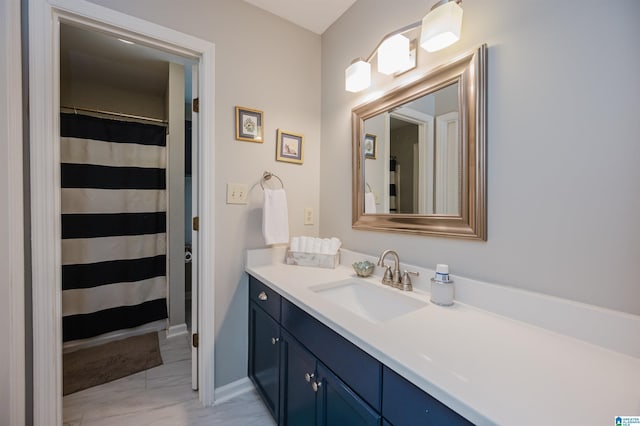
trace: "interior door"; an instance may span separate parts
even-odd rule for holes
[[[192,390],[198,390],[198,355],[197,338],[199,327],[199,276],[199,241],[196,226],[192,226],[192,282],[191,286],[192,290],[191,310],[192,356]],[[199,115],[192,107],[192,174],[192,207],[192,217],[196,219],[199,215],[199,142]],[[199,76],[197,64],[192,64],[192,99],[198,99],[198,80]]]

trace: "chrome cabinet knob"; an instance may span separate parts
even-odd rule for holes
[[[314,392],[318,392],[318,391],[322,384],[321,382],[317,382],[313,381],[311,386]]]
[[[314,373],[305,373],[305,379],[307,382],[311,382],[311,380],[314,376]]]
[[[274,345],[278,343],[279,341],[279,337],[272,337],[271,340],[272,344]]]
[[[263,291],[259,293],[258,298],[258,299],[262,301],[266,301],[268,298],[267,294]]]

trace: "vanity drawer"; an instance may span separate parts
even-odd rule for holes
[[[282,303],[282,326],[286,329],[323,363],[327,366],[364,400],[379,412],[381,404],[381,381],[382,367],[381,363],[329,328],[287,300],[283,298]]]
[[[280,312],[281,296],[276,292],[249,274],[249,299],[254,302],[278,322],[280,322]]]
[[[382,414],[393,425],[411,426],[440,425],[471,425],[473,424],[434,398],[388,368],[383,367],[383,391]]]

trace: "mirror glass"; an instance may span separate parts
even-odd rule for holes
[[[377,99],[352,109],[353,189],[352,223],[354,229],[427,234],[486,240],[486,59],[486,45],[437,68],[409,83],[392,90]]]
[[[376,155],[365,155],[364,167],[365,185],[365,213],[406,214],[430,215],[437,214],[460,216],[460,163],[461,142],[458,136],[459,118],[459,83],[455,83],[364,120],[365,142],[378,144]],[[375,203],[367,203],[367,197],[372,197]],[[366,150],[375,149],[371,145]]]

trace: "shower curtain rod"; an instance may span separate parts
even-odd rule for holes
[[[155,123],[168,124],[167,120],[135,115],[123,113],[114,112],[102,110],[85,108],[64,106],[61,106],[61,108],[71,110],[75,112],[80,111],[86,112],[103,114],[116,116],[133,119],[149,121]]]

